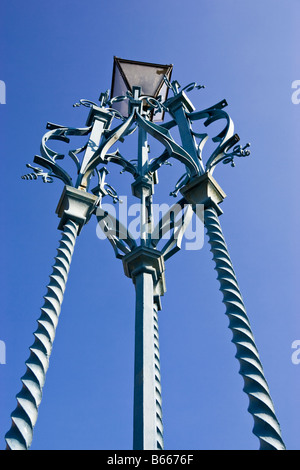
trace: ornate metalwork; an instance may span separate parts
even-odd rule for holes
[[[238,359],[240,366],[240,373],[244,380],[244,390],[249,398],[249,406],[248,410],[254,419],[254,424],[253,433],[258,437],[261,450],[284,450],[285,446],[282,439],[280,427],[275,412],[268,385],[264,373],[248,317],[228,250],[222,231],[218,216],[214,208],[210,208],[205,211],[205,225],[207,232],[220,285],[220,289],[223,295],[223,301],[226,307],[226,314],[229,319],[229,327],[233,334],[232,341],[235,345],[237,350],[236,358]]]
[[[186,203],[186,200],[183,198],[172,206],[161,218],[151,233],[147,245],[148,247],[156,248],[158,244],[164,237],[164,235],[170,232],[169,238],[160,250],[161,253],[166,261],[168,259],[181,249],[182,240],[185,232],[193,216],[193,209],[191,205]]]
[[[25,374],[22,378],[23,388],[16,397],[18,405],[11,415],[12,425],[5,437],[7,445],[7,450],[27,450],[31,445],[33,435],[33,431],[38,415],[38,409],[40,404],[51,352],[61,309],[61,305],[66,284],[78,230],[78,224],[70,220],[65,225],[59,245],[46,295],[44,297],[44,303],[41,309],[41,315],[38,321],[38,327],[34,334],[35,340],[33,344],[30,348],[30,356],[26,363],[27,369]]]
[[[168,88],[172,91],[174,95],[178,95],[180,93],[179,89],[180,91],[181,86],[177,80],[175,80],[171,82],[169,80],[165,75],[164,77],[164,81]],[[205,88],[205,85],[199,85],[195,82],[191,82],[191,83],[185,86],[181,89],[181,93],[183,91],[187,91],[187,92],[191,91],[195,89],[200,89]]]
[[[239,145],[237,145],[233,148],[232,152],[226,153],[225,151],[223,157],[219,158],[218,161],[215,162],[211,164],[211,167],[222,161],[224,165],[230,163],[233,168],[235,165],[234,158],[237,157],[245,157],[250,155],[250,150],[245,150],[251,146],[248,142],[243,148]]]
[[[106,211],[102,209],[101,205],[99,205],[96,212],[97,221],[103,232],[111,244],[115,252],[116,258],[122,259],[124,255],[128,254],[137,247],[137,243],[126,227],[117,219]]]
[[[227,102],[223,100],[204,110],[196,111],[186,94],[205,87],[194,82],[183,87],[176,81],[171,82],[165,77],[165,83],[174,95],[163,102],[160,96],[155,98],[143,95],[139,87],[135,87],[125,95],[109,98],[109,91],[100,94],[99,105],[89,100],[81,100],[73,107],[84,106],[90,110],[86,128],[72,128],[49,123],[41,144],[41,155],[34,158],[34,162],[48,171],[27,164],[34,171],[22,177],[27,180],[42,178],[44,182],[52,182],[56,177],[65,184],[88,192],[93,176],[97,178],[97,184],[91,191],[99,199],[93,210],[100,226],[114,249],[116,257],[123,260],[125,272],[135,283],[138,276],[137,296],[144,295],[147,284],[147,312],[153,311],[154,333],[153,341],[154,357],[148,356],[147,360],[151,370],[155,367],[155,379],[151,376],[146,379],[154,384],[156,396],[156,412],[155,423],[156,443],[153,448],[163,448],[163,435],[161,401],[158,328],[157,312],[161,296],[165,289],[164,284],[163,263],[180,249],[183,235],[190,221],[195,208],[183,198],[169,209],[154,226],[152,213],[153,191],[159,169],[174,159],[183,164],[184,170],[169,195],[175,197],[190,183],[199,177],[212,174],[219,163],[235,165],[235,158],[250,156],[249,143],[244,146],[238,145],[240,138],[235,132],[233,121],[225,110]],[[240,370],[250,402],[249,410],[255,421],[254,434],[258,436],[262,449],[283,449],[284,445],[242,298],[215,209],[210,208],[205,210],[205,222],[228,317],[237,349],[237,357],[241,366]],[[12,416],[13,425],[6,437],[8,448],[28,448],[32,438],[32,429],[36,419],[50,351],[53,340],[72,250],[76,236],[76,224],[70,220],[66,225],[60,249],[64,260],[58,258],[49,286],[37,332],[35,345],[31,348],[31,356],[27,363],[27,372],[23,378],[23,390],[18,396],[18,407]],[[108,172],[106,167],[113,163],[121,167],[120,173],[129,172],[133,178],[132,189],[134,194],[141,202],[141,229],[140,246],[124,225],[115,217],[102,208],[102,198],[109,195],[115,203],[120,202],[117,192],[105,179]],[[51,149],[47,143],[51,140],[59,140],[69,144],[69,136],[89,136],[86,144],[67,153],[74,163],[76,179],[70,175],[57,163],[66,157]],[[113,149],[115,144],[123,142],[135,134],[138,138],[138,152],[127,160],[118,149]],[[216,147],[204,162],[204,148],[210,137],[206,130],[217,121],[225,122],[222,130],[211,138]],[[160,155],[149,158],[148,134],[163,145],[164,150]],[[148,322],[142,307],[137,305],[139,335],[143,335],[144,321]],[[128,113],[126,117],[113,107],[120,101],[128,101]],[[170,119],[160,124],[152,122],[151,116],[164,112]],[[171,130],[178,129],[181,142],[174,141]],[[158,249],[166,233],[170,233],[169,239]],[[194,130],[194,125],[202,122],[204,129]],[[73,233],[73,243],[67,235]],[[142,427],[140,419],[137,429]],[[79,155],[83,153],[83,157],[80,162]],[[149,407],[153,409],[153,399]],[[145,393],[139,389],[138,394]]]
[[[47,145],[49,140],[55,140],[62,141],[66,143],[70,141],[68,136],[84,136],[89,134],[92,128],[90,127],[80,129],[67,127],[54,124],[48,122],[47,127],[50,130],[43,136],[41,144],[41,156],[37,155],[35,156],[34,161],[47,169],[51,172],[51,175],[62,180],[66,185],[74,186],[72,178],[57,162],[57,160],[63,160],[66,156],[53,150]],[[87,149],[88,143],[85,147],[69,151],[69,155],[73,161],[77,172],[80,170],[80,163],[77,155]]]
[[[91,135],[88,142],[80,148],[69,151],[68,155],[73,160],[78,177],[74,184],[72,177],[57,163],[66,156],[51,149],[48,145],[49,140],[60,140],[69,144],[69,136],[86,136],[92,133],[93,124],[85,128],[72,128],[51,123],[47,124],[48,132],[44,135],[41,145],[41,155],[36,155],[34,161],[48,170],[48,172],[32,167],[34,172],[23,176],[24,179],[36,179],[41,176],[44,182],[52,182],[54,177],[60,179],[66,184],[76,187],[88,189],[90,178],[99,171],[98,167],[112,162],[122,166],[121,174],[125,171],[131,173],[134,179],[138,179],[141,175],[134,158],[129,160],[123,157],[118,150],[109,154],[110,148],[117,142],[122,141],[129,136],[138,128],[143,128],[145,132],[163,144],[165,151],[160,155],[149,160],[147,174],[152,176],[163,164],[169,164],[169,158],[175,158],[184,164],[187,170],[176,184],[175,188],[171,195],[176,196],[181,188],[193,177],[206,172],[212,173],[219,162],[230,163],[234,167],[234,157],[249,156],[248,144],[243,147],[235,145],[239,139],[238,135],[234,133],[234,127],[231,119],[224,109],[227,105],[226,99],[207,109],[195,112],[190,109],[186,111],[184,117],[189,126],[191,146],[195,146],[196,161],[183,146],[176,143],[169,131],[174,127],[183,127],[180,118],[171,110],[175,100],[182,101],[182,106],[185,110],[186,103],[185,92],[203,88],[203,85],[198,85],[194,82],[182,88],[176,80],[170,83],[165,76],[165,83],[175,95],[162,104],[160,96],[156,99],[142,95],[136,90],[131,93],[109,99],[109,90],[100,95],[100,107],[90,100],[83,99],[72,105],[76,107],[82,105],[90,109],[92,117],[106,122],[98,132],[99,144],[95,143]],[[195,132],[192,128],[192,123],[203,120],[205,128],[215,121],[223,119],[226,123],[224,129],[216,136],[212,137],[212,141],[219,144],[204,165],[203,158],[203,149],[209,137],[207,133]],[[171,115],[172,119],[159,125],[149,120],[150,112],[160,112],[162,108]],[[131,112],[127,119],[113,108],[114,103],[121,100],[128,100],[128,106]],[[110,130],[110,123],[116,119],[121,119],[121,123]],[[85,151],[85,156],[80,163],[78,155]]]
[[[113,200],[114,204],[118,202],[122,203],[122,201],[120,200],[116,190],[109,184],[105,181],[105,179],[106,175],[110,173],[109,172],[106,167],[102,167],[99,171],[97,168],[96,172],[98,177],[98,184],[95,188],[91,190],[92,193],[96,195],[102,200],[102,198],[106,196],[110,196]]]
[[[37,177],[41,177],[44,183],[51,183],[53,182],[53,178],[51,174],[51,172],[44,172],[41,168],[35,167],[29,164],[25,165],[29,168],[33,169],[33,172],[30,173],[22,176],[21,178],[27,180],[35,180],[39,178]]]

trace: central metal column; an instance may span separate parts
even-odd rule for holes
[[[135,285],[136,295],[135,340],[134,396],[133,450],[155,450],[163,448],[161,417],[161,398],[159,370],[157,364],[159,350],[156,317],[156,305],[154,305],[154,297],[157,283],[161,282],[164,269],[163,256],[155,250],[141,246],[123,258],[125,274],[132,279]],[[159,407],[159,413],[156,412]]]
[[[135,450],[142,449],[156,449],[156,429],[155,421],[156,412],[154,376],[155,378],[154,361],[154,333],[153,310],[153,283],[152,274],[145,269],[135,277],[136,299],[135,338],[135,358],[134,381],[134,416],[133,447]]]

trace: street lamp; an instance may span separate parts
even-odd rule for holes
[[[94,214],[101,228],[112,245],[116,255],[122,262],[125,274],[134,282],[136,295],[133,443],[134,450],[152,450],[163,449],[163,435],[158,326],[158,312],[161,308],[161,298],[165,292],[165,262],[180,249],[183,235],[194,213],[204,223],[208,237],[233,338],[244,383],[244,390],[249,398],[249,411],[254,419],[253,433],[258,437],[261,449],[285,449],[272,401],[237,280],[219,220],[222,211],[220,206],[226,195],[212,175],[219,162],[234,166],[236,158],[249,156],[249,145],[238,146],[239,136],[235,134],[232,120],[224,109],[228,105],[225,100],[198,112],[187,95],[191,90],[204,88],[194,82],[182,88],[177,81],[170,81],[172,67],[114,58],[112,93],[107,92],[100,95],[100,105],[84,99],[74,105],[89,107],[86,127],[80,129],[51,124],[47,125],[48,131],[42,139],[41,155],[35,156],[34,162],[45,169],[28,165],[33,171],[23,179],[41,179],[45,182],[52,182],[55,177],[63,181],[64,189],[57,208],[62,236],[50,281],[29,358],[26,363],[27,369],[22,379],[23,387],[17,398],[18,405],[12,415],[12,426],[6,435],[7,449],[29,449],[31,442],[47,370],[76,237]],[[117,191],[106,182],[107,168],[114,163],[132,175],[131,192],[140,202],[140,238],[136,239],[118,218],[104,210],[102,203],[104,197],[111,197],[115,203],[118,199]],[[153,210],[154,187],[158,182],[157,174],[162,165],[170,164],[170,159],[182,163],[183,172],[170,195],[176,197],[181,193],[181,197],[154,225]],[[75,165],[76,181],[57,163],[64,158],[48,146],[50,139],[68,141],[69,136],[89,136],[85,145],[68,153]],[[192,124],[201,121],[207,129],[215,120],[225,123],[222,131],[211,139],[217,146],[204,162],[203,149],[210,136],[205,132],[194,132]],[[111,151],[114,144],[128,139],[137,134],[137,157],[134,161],[124,157],[119,150]],[[148,136],[161,143],[164,149],[159,155],[149,157]],[[173,129],[179,130],[180,142],[176,141],[171,133]],[[156,118],[162,119],[166,113],[169,119],[158,125]],[[91,188],[95,177],[98,183]],[[168,232],[169,237],[165,242],[164,237]],[[174,96],[167,96],[171,90]],[[163,241],[159,250],[157,245]]]
[[[135,88],[139,86],[141,95],[147,96],[148,100],[152,98],[157,99],[160,95],[162,102],[166,101],[169,89],[164,78],[165,76],[170,82],[172,73],[173,66],[171,65],[156,64],[145,62],[140,62],[114,57],[111,91],[111,97],[114,98],[114,108],[119,110],[123,116],[128,116],[128,103],[123,101],[123,97],[128,93],[132,94]],[[150,117],[156,121],[163,120],[164,111],[163,108],[161,113],[157,113]],[[120,97],[121,101],[116,104],[116,97]],[[144,106],[147,104],[144,100]]]

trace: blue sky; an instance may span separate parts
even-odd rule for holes
[[[0,432],[3,437],[10,426],[10,413],[14,410],[33,336],[60,236],[55,210],[63,188],[60,181],[47,185],[39,181],[27,182],[20,178],[37,153],[48,121],[69,126],[84,127],[87,109],[71,106],[81,98],[97,101],[99,94],[110,87],[114,54],[123,58],[175,65],[173,75],[183,86],[193,81],[204,84],[206,89],[189,94],[195,106],[200,110],[225,98],[229,105],[227,109],[243,144],[251,142],[251,157],[237,160],[235,168],[221,164],[213,174],[226,193],[221,222],[244,299],[287,448],[298,449],[300,366],[292,362],[292,343],[300,338],[299,307],[299,218],[298,201],[300,106],[292,102],[292,82],[300,79],[299,40],[299,0],[268,0],[260,1],[216,0],[156,1],[72,1],[2,0],[0,44],[1,58],[0,79],[6,83],[6,104],[0,104],[2,177],[1,182],[1,274],[2,298],[0,339],[6,344],[6,364],[0,364]],[[132,449],[134,321],[134,288],[107,242],[96,237],[96,219],[91,219],[77,241],[31,449]],[[239,369],[206,238],[203,248],[196,252],[183,250],[166,263],[166,291],[159,316],[165,449],[258,449],[258,440],[252,433],[253,421],[247,410],[248,403]],[[109,182],[122,193],[126,180],[112,172]],[[174,183],[166,166],[159,184],[168,189]]]

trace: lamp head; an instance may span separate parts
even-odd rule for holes
[[[133,93],[134,88],[139,87],[141,95],[157,99],[160,94],[163,103],[167,98],[168,88],[164,80],[164,75],[170,81],[173,66],[134,61],[114,57],[113,73],[111,91],[111,98],[119,96],[125,96],[127,92]],[[128,104],[124,101],[114,102],[114,107],[126,117],[128,116]],[[163,120],[163,111],[151,117],[157,122]]]

